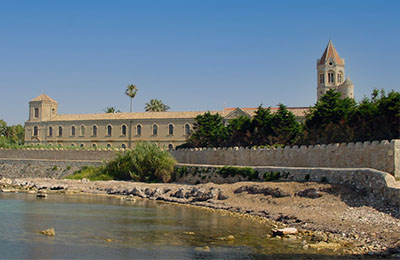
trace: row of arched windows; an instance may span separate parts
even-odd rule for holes
[[[328,83],[335,83],[335,79],[337,82],[338,83],[342,83],[343,81],[343,73],[341,71],[336,74],[336,80],[335,77],[335,73],[334,71],[330,71],[327,73],[328,79]],[[319,83],[323,84],[324,82],[325,84],[325,75],[324,73],[320,73],[319,78]]]
[[[174,145],[172,144],[168,144],[168,150],[170,150],[174,149]],[[96,149],[97,148],[97,144],[96,143],[92,143],[91,145],[91,149],[92,148]],[[106,146],[107,148],[111,148],[113,147],[112,144],[108,143]],[[126,149],[127,147],[127,145],[122,143],[121,148]],[[81,148],[85,148],[85,144],[82,143],[78,146]],[[77,146],[73,143],[69,146],[74,147],[75,147]],[[58,144],[59,148],[60,147],[64,146],[62,144]],[[51,146],[54,144],[48,144]]]
[[[172,123],[168,125],[168,135],[173,137],[174,133],[174,129],[175,127]],[[184,135],[188,135],[191,133],[191,129],[190,124],[185,124],[184,127]],[[158,133],[158,125],[153,123],[152,128],[152,135],[157,137]],[[112,136],[113,127],[111,125],[107,125],[106,130],[106,136]],[[136,136],[141,136],[142,134],[142,125],[138,124],[137,126],[136,124]],[[92,136],[96,137],[98,133],[98,128],[95,124],[91,128]],[[122,124],[121,129],[121,135],[126,137],[127,133],[127,126]],[[71,126],[70,130],[70,135],[72,136],[76,136],[77,131],[75,126]],[[59,137],[63,136],[63,127],[59,125],[57,134]],[[48,136],[51,137],[53,136],[53,128],[51,125],[48,129]],[[85,126],[81,126],[80,129],[80,136],[84,136],[85,134]],[[38,127],[34,125],[33,136],[37,136],[38,134]]]

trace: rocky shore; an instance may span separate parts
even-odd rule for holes
[[[151,184],[119,181],[93,182],[86,180],[79,181],[42,178],[27,178],[15,179],[1,178],[0,187],[3,192],[18,192],[23,191],[32,192],[61,192],[67,194],[82,193],[118,195],[121,199],[133,201],[140,198],[206,207],[218,210],[225,210],[266,221],[275,227],[274,231],[266,236],[274,236],[281,239],[303,239],[304,248],[315,248],[319,250],[332,250],[347,255],[363,255],[367,257],[387,257],[400,258],[400,211],[398,207],[387,205],[381,200],[369,194],[356,191],[350,186],[316,183],[282,182],[241,182],[230,184],[216,184],[212,183],[193,185],[171,183],[167,184]],[[289,233],[283,232],[281,228],[286,228]]]

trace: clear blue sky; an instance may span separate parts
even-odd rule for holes
[[[346,63],[346,73],[354,81],[356,100],[370,94],[373,88],[379,88],[400,90],[398,78],[400,73],[400,0],[372,1],[363,0],[343,1],[306,1],[196,0],[88,1],[0,0],[0,118],[11,124],[22,123],[28,118],[28,101],[44,92],[59,102],[59,113],[101,113],[106,106],[114,106],[123,111],[129,111],[129,99],[123,94],[127,84],[136,84],[139,90],[134,102],[134,111],[143,111],[145,103],[152,98],[161,99],[175,111],[219,110],[228,107],[255,107],[262,103],[266,106],[276,106],[279,102],[289,106],[309,106],[316,102],[316,61],[322,54],[330,38]]]

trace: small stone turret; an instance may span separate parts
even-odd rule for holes
[[[29,120],[27,121],[47,121],[51,119],[53,117],[57,115],[58,106],[57,102],[45,94],[43,94],[33,99],[29,102]]]
[[[339,86],[338,85],[337,91],[342,94],[342,98],[346,98],[346,97],[350,98],[354,98],[354,94],[353,96],[354,90],[354,85],[352,81],[351,81],[349,76],[348,76],[345,81],[344,83]]]

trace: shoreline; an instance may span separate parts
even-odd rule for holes
[[[239,182],[231,184],[217,184],[211,183],[194,185],[174,183],[152,184],[121,181],[113,181],[63,180],[43,178],[21,178],[11,179],[1,178],[0,186],[3,190],[14,189],[18,191],[33,192],[44,190],[50,193],[79,194],[83,193],[118,196],[122,199],[135,201],[135,197],[146,199],[163,201],[168,203],[181,204],[204,207],[209,209],[227,211],[248,218],[257,219],[278,228],[290,227],[298,230],[297,238],[305,239],[305,247],[342,252],[347,255],[385,256],[400,257],[400,213],[398,209],[366,194],[354,191],[351,187],[330,184],[289,182]],[[279,236],[278,238],[285,239],[291,236]],[[265,234],[270,237],[275,234]]]

